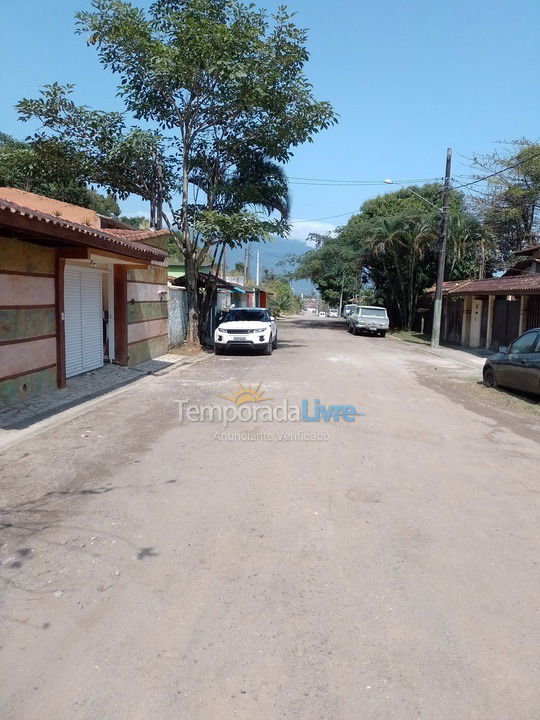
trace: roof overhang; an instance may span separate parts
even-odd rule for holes
[[[85,226],[34,210],[0,199],[0,232],[6,231],[28,241],[55,247],[74,246],[91,248],[112,253],[117,256],[135,259],[146,263],[155,262],[165,262],[167,253],[156,248],[140,243],[131,242],[123,236],[119,237],[89,226]],[[142,239],[137,234],[137,240]]]

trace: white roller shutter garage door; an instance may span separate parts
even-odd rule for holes
[[[66,378],[103,366],[102,284],[102,274],[98,271],[75,267],[65,267],[64,288],[65,349],[66,361]]]

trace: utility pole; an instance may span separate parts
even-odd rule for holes
[[[261,250],[257,249],[256,254],[256,287],[259,287],[260,273],[260,251]]]
[[[249,275],[249,245],[246,245],[244,256],[244,267],[243,282],[244,286],[246,286]]]
[[[342,276],[341,291],[340,295],[339,310],[339,316],[340,318],[342,313],[343,299],[344,279],[344,272],[343,270]]]
[[[431,344],[434,348],[440,345],[440,334],[442,313],[443,291],[443,287],[445,271],[447,238],[448,234],[448,207],[450,184],[452,148],[447,148],[446,167],[441,214],[437,279],[435,296],[433,310],[433,320]]]

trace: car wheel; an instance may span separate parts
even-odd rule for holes
[[[277,343],[278,341],[277,336],[277,332],[276,334],[273,341],[272,345],[273,349],[276,349],[277,347]]]
[[[353,331],[351,326],[349,325],[347,325],[347,332],[352,333]]]
[[[379,331],[378,335],[383,338],[386,336],[386,331]]]
[[[224,349],[220,347],[219,348],[217,344],[214,347],[214,354],[217,355],[223,355],[225,351],[224,350]]]
[[[264,355],[271,355],[273,350],[273,344],[271,340],[270,340],[264,350]]]
[[[494,371],[491,367],[489,367],[483,370],[483,381],[485,386],[489,388],[497,388],[497,383]]]

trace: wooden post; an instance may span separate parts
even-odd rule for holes
[[[490,349],[492,341],[493,323],[495,296],[490,294],[488,297],[488,312],[487,319],[486,342],[486,349]]]
[[[114,265],[114,325],[115,353],[114,362],[121,365],[128,365],[128,360],[127,303],[127,272],[125,266],[119,265]]]
[[[57,378],[57,388],[63,388],[66,386],[66,369],[65,346],[64,297],[64,282],[65,264],[66,260],[57,253],[55,267],[55,305],[56,327],[56,356]]]
[[[526,323],[527,310],[528,302],[528,296],[524,295],[521,295],[520,302],[519,330],[518,333],[520,335],[524,332]]]

